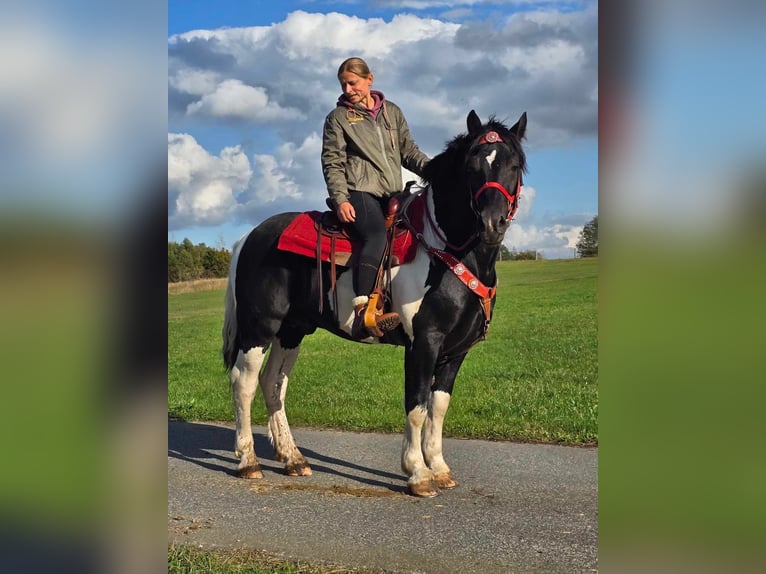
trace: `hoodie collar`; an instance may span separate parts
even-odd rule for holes
[[[373,109],[368,108],[361,103],[355,104],[352,103],[347,99],[345,94],[341,94],[337,102],[337,106],[344,106],[350,108],[362,110],[366,111],[371,114],[374,119],[376,118],[383,105],[385,98],[384,94],[382,92],[375,90],[371,90],[371,95],[374,101]]]

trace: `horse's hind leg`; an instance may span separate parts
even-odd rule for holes
[[[294,476],[307,476],[312,474],[309,464],[296,445],[289,426],[285,410],[285,400],[290,372],[298,356],[300,341],[289,347],[282,347],[283,341],[278,337],[273,341],[268,359],[261,378],[260,383],[267,409],[269,418],[268,422],[269,436],[275,449],[277,459],[284,463],[286,475]]]
[[[265,356],[265,347],[253,347],[245,353],[239,352],[236,363],[231,369],[230,380],[235,410],[236,422],[235,454],[241,459],[237,468],[239,476],[243,478],[262,478],[263,476],[260,466],[254,451],[251,421],[251,407],[258,383],[259,373]]]

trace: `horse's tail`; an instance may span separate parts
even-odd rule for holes
[[[231,370],[236,361],[239,349],[238,327],[237,322],[235,286],[237,263],[240,250],[246,236],[244,236],[237,241],[233,246],[228,279],[225,294],[225,304],[224,321],[222,331],[222,335],[223,343],[221,352],[224,364],[227,370]]]
[[[237,331],[236,302],[234,292],[234,286],[230,278],[227,284],[225,296],[225,307],[224,322],[222,332],[223,343],[222,350],[222,355],[224,364],[227,370],[231,370],[235,363],[238,349],[237,340]]]

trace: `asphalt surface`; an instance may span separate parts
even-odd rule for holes
[[[293,428],[295,440],[311,464],[313,476],[292,478],[283,474],[263,427],[254,426],[255,448],[265,474],[262,480],[245,480],[235,477],[237,460],[233,453],[234,433],[232,425],[170,421],[168,428],[168,542],[207,548],[246,548],[300,561],[395,572],[421,572],[426,573],[597,572],[597,449],[455,439],[444,439],[444,455],[459,485],[427,500],[406,495],[406,479],[400,469],[401,436]]]

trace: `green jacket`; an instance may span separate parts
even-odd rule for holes
[[[336,207],[349,199],[349,190],[364,191],[376,196],[387,196],[403,190],[401,166],[420,176],[429,159],[417,146],[411,137],[407,123],[399,107],[391,101],[385,101],[383,94],[376,92],[382,105],[375,118],[361,103],[352,107],[341,98],[336,108],[327,115],[324,125],[321,159],[323,172],[329,195]]]

